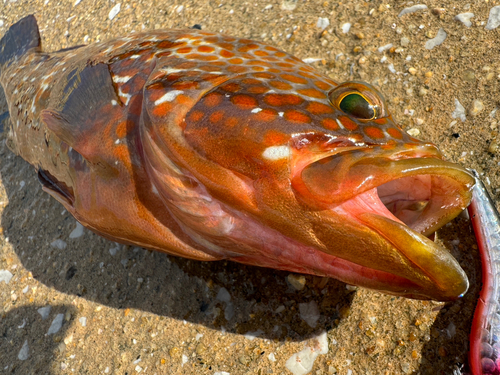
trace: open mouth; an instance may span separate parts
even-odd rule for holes
[[[438,150],[426,144],[413,150],[405,149],[404,154],[395,150],[348,150],[317,160],[294,173],[293,186],[305,203],[320,211],[343,217],[347,226],[355,223],[366,229],[360,229],[360,248],[352,251],[336,250],[326,252],[366,268],[386,272],[405,279],[415,284],[414,290],[407,293],[395,293],[420,298],[432,298],[440,300],[454,299],[464,294],[468,287],[467,277],[457,262],[446,249],[439,247],[427,237],[459,214],[469,204],[474,178],[464,169],[457,165],[442,160]]]

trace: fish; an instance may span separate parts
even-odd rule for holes
[[[470,337],[469,364],[472,375],[495,374],[500,373],[500,343],[498,335],[499,325],[497,308],[500,298],[499,262],[500,256],[500,216],[487,190],[476,171],[472,171],[476,180],[471,203],[468,207],[468,211],[477,242],[482,264],[482,286],[474,314]]]
[[[245,264],[333,278],[355,285],[409,298],[445,301],[458,299],[468,290],[468,279],[457,260],[428,237],[468,207],[475,178],[463,166],[447,161],[435,145],[408,135],[391,115],[383,95],[372,85],[356,81],[338,83],[294,56],[262,42],[194,29],[140,32],[107,41],[50,52],[42,52],[36,19],[29,15],[10,27],[0,42],[0,82],[5,92],[11,119],[7,131],[9,149],[35,167],[42,189],[62,204],[83,226],[110,240],[135,245],[199,261],[231,260]]]

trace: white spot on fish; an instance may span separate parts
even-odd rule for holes
[[[126,100],[125,102],[125,106],[127,106],[130,100],[131,96],[131,95],[127,93],[123,93],[121,89],[121,87],[118,91],[119,96],[125,99]]]
[[[140,57],[141,55],[136,54],[131,56],[130,55],[130,59],[136,59]]]
[[[340,128],[344,130],[345,129],[341,121],[337,118],[336,121],[340,127]]]
[[[290,147],[287,145],[283,145],[281,146],[272,146],[265,149],[262,155],[265,159],[274,161],[277,160],[288,158],[290,155]]]
[[[111,99],[111,103],[114,107],[115,106],[117,105],[117,101],[113,99],[112,101]]]
[[[263,110],[260,108],[253,108],[255,109],[251,110],[251,113],[257,113]]]
[[[172,90],[163,95],[163,96],[154,102],[155,105],[157,105],[161,104],[165,102],[170,102],[176,99],[177,96],[183,93],[183,91],[179,90]]]
[[[116,146],[117,145],[120,143],[120,139],[117,139],[115,142]]]
[[[156,185],[152,185],[152,191],[155,195],[159,195],[159,193],[156,187],[154,186]]]
[[[112,78],[115,83],[125,83],[129,81],[131,77],[132,76],[126,76],[122,77],[114,75]]]
[[[168,75],[169,74],[180,72],[184,72],[186,70],[184,69],[180,69],[167,67],[167,68],[160,69],[160,71],[164,72]]]
[[[284,113],[285,112],[278,112],[279,117],[283,117]]]

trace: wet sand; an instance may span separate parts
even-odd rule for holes
[[[328,353],[317,355],[311,374],[454,374],[466,361],[469,328],[480,284],[480,262],[468,219],[460,217],[438,232],[436,239],[458,259],[472,283],[465,297],[454,303],[423,302],[389,296],[318,277],[296,275],[227,262],[200,263],[110,242],[76,225],[76,221],[61,205],[42,191],[33,168],[6,149],[3,137],[0,144],[0,268],[13,274],[8,284],[0,281],[0,373],[31,374],[287,374],[286,360],[304,348],[321,346],[326,334]],[[198,23],[205,30],[261,40],[311,62],[318,69],[338,81],[363,80],[380,87],[394,116],[410,134],[436,143],[448,159],[479,171],[496,201],[500,194],[498,121],[500,70],[500,29],[485,30],[489,12],[498,0],[469,5],[447,0],[424,2],[429,8],[397,17],[412,2],[314,1],[260,2],[226,1],[122,2],[115,2],[81,0],[68,2],[19,0],[3,2],[0,14],[0,36],[24,15],[35,14],[41,30],[43,47],[47,52],[143,30],[190,27]],[[448,35],[442,44],[430,50],[424,47],[443,28]],[[452,118],[456,99],[465,107],[465,121]],[[454,18],[460,13],[474,12],[470,28]],[[0,114],[6,110],[4,101],[0,101]],[[306,285],[299,291],[292,281]]]

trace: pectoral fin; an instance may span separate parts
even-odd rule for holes
[[[56,103],[51,103],[51,109],[46,109],[41,112],[41,119],[51,131],[55,133],[59,138],[79,153],[88,161],[94,164],[103,164],[103,143],[104,129],[115,121],[112,109],[121,103],[115,91],[107,63],[106,64],[89,65],[81,70],[75,69],[59,82],[51,96],[62,98]]]

